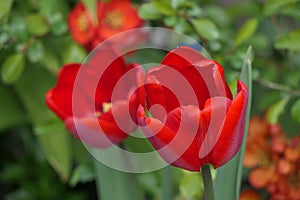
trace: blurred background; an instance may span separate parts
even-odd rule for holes
[[[108,37],[127,29],[145,26],[163,27],[183,33],[195,39],[208,51],[211,57],[221,63],[224,68],[228,83],[234,92],[248,47],[252,46],[251,56],[253,71],[253,85],[251,119],[245,157],[241,199],[288,199],[293,200],[300,199],[300,43],[300,0],[245,0],[241,1],[223,0],[175,0],[123,1],[122,7],[112,6],[118,0],[106,1],[105,13],[100,15],[98,0],[0,0],[0,148],[0,199],[10,200],[55,199],[98,199],[93,160],[83,145],[66,130],[63,123],[45,106],[45,93],[55,85],[59,70],[64,64],[77,62],[81,63],[94,46]],[[173,175],[172,198],[180,200],[202,199],[203,195],[201,177],[198,173],[192,173],[172,167]],[[163,171],[135,175],[144,199],[160,199],[162,188],[160,177]],[[154,56],[159,64],[163,54],[150,54],[137,53],[135,60],[144,60]],[[132,13],[125,20],[121,21],[118,15],[107,15],[116,11]],[[104,29],[109,31],[109,35],[102,33]]]

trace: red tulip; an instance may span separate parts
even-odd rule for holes
[[[209,60],[205,58],[195,50],[185,47],[180,47],[168,53],[162,62],[161,66],[156,67],[149,70],[146,76],[146,83],[145,87],[147,96],[147,108],[151,116],[147,116],[144,106],[140,106],[138,110],[138,122],[148,139],[164,160],[172,165],[192,171],[198,171],[202,165],[211,164],[216,168],[222,166],[234,156],[238,150],[241,144],[243,136],[246,111],[248,99],[248,93],[246,85],[238,80],[237,89],[237,94],[234,100],[224,77],[224,72],[221,66],[217,62]]]
[[[118,143],[125,139],[129,133],[133,132],[137,126],[130,116],[136,118],[136,112],[129,112],[129,97],[133,90],[137,88],[143,78],[143,73],[137,64],[126,64],[122,56],[108,48],[104,48],[94,54],[90,59],[87,64],[68,64],[61,69],[56,86],[47,93],[46,98],[47,105],[64,121],[67,128],[75,136],[87,144],[100,148],[104,148],[108,147],[114,143]],[[135,106],[131,109],[136,110],[138,105],[143,103],[131,102]],[[130,100],[133,101],[141,99],[139,98]]]

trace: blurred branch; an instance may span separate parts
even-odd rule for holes
[[[276,83],[262,79],[256,79],[256,81],[262,85],[263,85],[269,88],[281,91],[286,92],[292,95],[296,96],[300,96],[300,90],[293,90],[287,86]]]

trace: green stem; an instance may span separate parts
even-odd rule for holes
[[[215,200],[214,188],[213,187],[213,182],[211,174],[210,166],[209,165],[205,165],[201,167],[201,172],[204,186],[205,200]]]
[[[164,200],[172,200],[173,198],[173,174],[172,167],[170,166],[166,166],[162,171],[162,190],[161,199]]]

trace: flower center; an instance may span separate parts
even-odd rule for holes
[[[106,102],[102,103],[102,111],[96,111],[95,115],[96,117],[100,117],[100,115],[109,111],[112,105],[112,103],[109,103]]]
[[[78,19],[77,22],[77,24],[79,31],[83,32],[87,31],[88,27],[88,20],[86,15],[82,14],[81,14]]]
[[[113,11],[109,12],[108,12],[105,17],[105,22],[110,28],[114,29],[118,29],[122,27],[124,22],[124,16],[122,12],[118,10]]]
[[[102,102],[102,109],[103,113],[104,113],[108,112],[112,105],[113,104],[104,102],[103,104]]]

